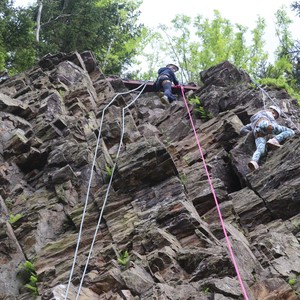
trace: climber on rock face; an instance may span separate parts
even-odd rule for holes
[[[276,121],[281,115],[281,111],[279,107],[275,106],[270,106],[268,109],[260,111],[253,115],[250,119],[251,123],[246,125],[241,128],[240,133],[244,135],[251,131],[253,132],[255,138],[256,150],[253,155],[251,160],[248,164],[249,169],[252,171],[258,169],[259,167],[258,163],[261,157],[266,151],[266,144],[272,149],[274,149],[282,147],[280,143],[286,140],[286,138],[293,136],[295,134],[293,130],[289,128],[284,126],[278,125]],[[272,139],[266,140],[269,134],[275,135]]]
[[[173,102],[173,101],[177,100],[175,95],[172,94],[172,82],[176,85],[180,84],[179,83],[178,79],[177,79],[175,74],[179,69],[176,65],[172,64],[169,64],[165,67],[163,67],[158,70],[158,76],[154,84],[154,86],[156,90],[161,90],[163,87],[164,93],[164,94],[161,100],[164,104],[168,104]]]

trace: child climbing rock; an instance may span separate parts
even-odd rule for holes
[[[253,155],[251,161],[249,161],[248,166],[251,171],[258,169],[259,167],[258,163],[261,157],[266,151],[266,144],[273,149],[280,148],[281,144],[280,143],[286,140],[286,138],[293,136],[295,134],[293,130],[287,127],[279,125],[276,121],[281,115],[281,111],[279,107],[275,106],[270,106],[268,109],[260,111],[253,115],[250,120],[252,122],[242,127],[240,132],[244,135],[252,130],[255,138],[256,150]],[[270,134],[275,135],[275,136],[267,141],[267,136]]]

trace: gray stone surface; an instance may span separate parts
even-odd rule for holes
[[[281,149],[271,151],[263,158],[260,169],[250,174],[246,164],[254,150],[253,135],[239,136],[239,130],[262,105],[261,93],[250,85],[250,77],[227,61],[201,72],[203,84],[191,97],[200,97],[205,110],[211,114],[210,120],[201,120],[194,105],[189,105],[201,146],[202,156],[199,151],[184,103],[181,98],[168,106],[162,104],[157,93],[145,93],[125,111],[125,129],[118,159],[117,153],[122,135],[121,109],[133,100],[135,93],[119,96],[111,106],[106,107],[116,93],[128,91],[120,78],[107,80],[90,52],[47,55],[31,70],[0,82],[0,299],[35,299],[17,276],[20,264],[27,260],[33,262],[38,279],[37,286],[40,299],[63,299],[71,270],[80,227],[81,236],[68,299],[75,299],[93,238],[95,242],[86,271],[80,299],[173,300],[219,300],[244,299],[239,274],[249,300],[281,299],[292,300],[299,299],[300,287],[300,205],[299,134],[285,142]],[[293,122],[299,125],[300,111],[294,100],[283,90],[266,88],[271,97],[276,100]],[[290,124],[288,119],[280,119],[282,125]],[[94,154],[99,134],[100,139],[95,159]],[[127,263],[123,256],[126,250],[129,255]],[[112,179],[110,174],[116,162],[116,168]],[[18,220],[12,221],[17,215],[21,216]],[[234,256],[236,264],[232,261],[231,252]],[[220,216],[225,227],[221,226]]]

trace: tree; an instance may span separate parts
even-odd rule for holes
[[[252,31],[252,43],[247,53],[247,66],[245,66],[245,70],[247,70],[253,77],[257,78],[261,77],[265,73],[265,69],[267,64],[268,56],[264,49],[265,40],[263,39],[264,31],[266,27],[265,21],[263,18],[259,17],[258,16],[257,25]]]
[[[136,25],[139,14],[137,10],[141,2],[130,0],[119,1],[113,0],[92,0],[88,1],[84,0],[39,0],[38,3],[31,8],[34,13],[38,31],[36,35],[39,42],[39,55],[42,56],[48,53],[82,51],[89,50],[93,51],[103,70],[107,73],[119,73],[123,65],[130,63],[132,58],[136,53],[136,46],[141,35],[142,25]]]
[[[257,21],[257,26],[252,32],[252,45],[247,46],[246,39],[247,28],[237,24],[233,25],[229,20],[222,18],[220,13],[215,9],[213,20],[206,19],[199,15],[193,20],[189,17],[184,15],[177,15],[172,21],[172,27],[162,26],[158,26],[159,32],[153,33],[149,40],[150,43],[154,43],[154,37],[161,37],[155,41],[161,43],[157,48],[150,48],[152,52],[150,58],[156,57],[158,52],[162,57],[179,65],[181,70],[181,80],[185,82],[200,82],[199,75],[199,71],[206,69],[225,60],[229,60],[239,68],[246,70],[252,75],[260,73],[261,63],[266,61],[268,57],[266,52],[263,49],[264,42],[263,37],[265,26],[264,20],[260,17]],[[153,74],[154,65],[151,63],[151,68],[148,73]],[[149,61],[149,53],[144,54]],[[158,57],[155,61],[162,61]]]
[[[293,58],[293,74],[296,81],[296,84],[299,90],[300,87],[300,41],[298,40],[296,40],[290,50],[289,53]],[[291,6],[292,10],[296,11],[296,13],[300,18],[300,2],[296,1],[295,2],[291,4]]]
[[[296,1],[292,3],[291,6],[292,10],[296,11],[297,14],[300,18],[300,2]]]
[[[275,52],[276,57],[274,65],[270,65],[267,71],[266,77],[277,79],[281,78],[284,81],[292,84],[293,78],[292,74],[293,64],[293,57],[290,53],[290,50],[293,46],[294,42],[293,42],[291,33],[289,30],[289,25],[293,22],[288,16],[284,7],[284,6],[275,13],[276,21],[275,31],[279,41],[279,45]]]
[[[135,69],[130,68],[124,70],[125,76],[130,79],[138,78],[144,80],[154,80],[157,76],[157,66],[160,66],[164,64],[163,60],[158,51],[153,51],[153,49],[159,49],[163,44],[163,39],[162,35],[158,32],[148,28],[143,28],[141,36],[141,40],[138,45],[137,52],[140,55],[135,56],[133,61],[133,65]],[[142,66],[147,66],[147,70],[142,72]]]
[[[27,69],[33,65],[36,58],[35,45],[33,30],[34,24],[31,20],[31,17],[28,11],[13,6],[13,2],[8,0],[2,0],[0,4],[0,9],[1,13],[0,16],[0,70],[8,70],[11,75]]]

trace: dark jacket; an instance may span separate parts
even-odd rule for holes
[[[177,79],[175,74],[172,69],[165,67],[163,67],[158,70],[158,77],[154,83],[153,87],[156,92],[162,88],[162,85],[161,85],[164,80],[169,80],[175,84],[176,85],[180,84],[179,83],[178,79]]]
[[[177,79],[175,74],[172,69],[165,67],[163,67],[158,70],[158,74],[159,76],[164,75],[166,75],[169,79],[172,82],[176,85],[180,84],[179,83],[178,79]]]

